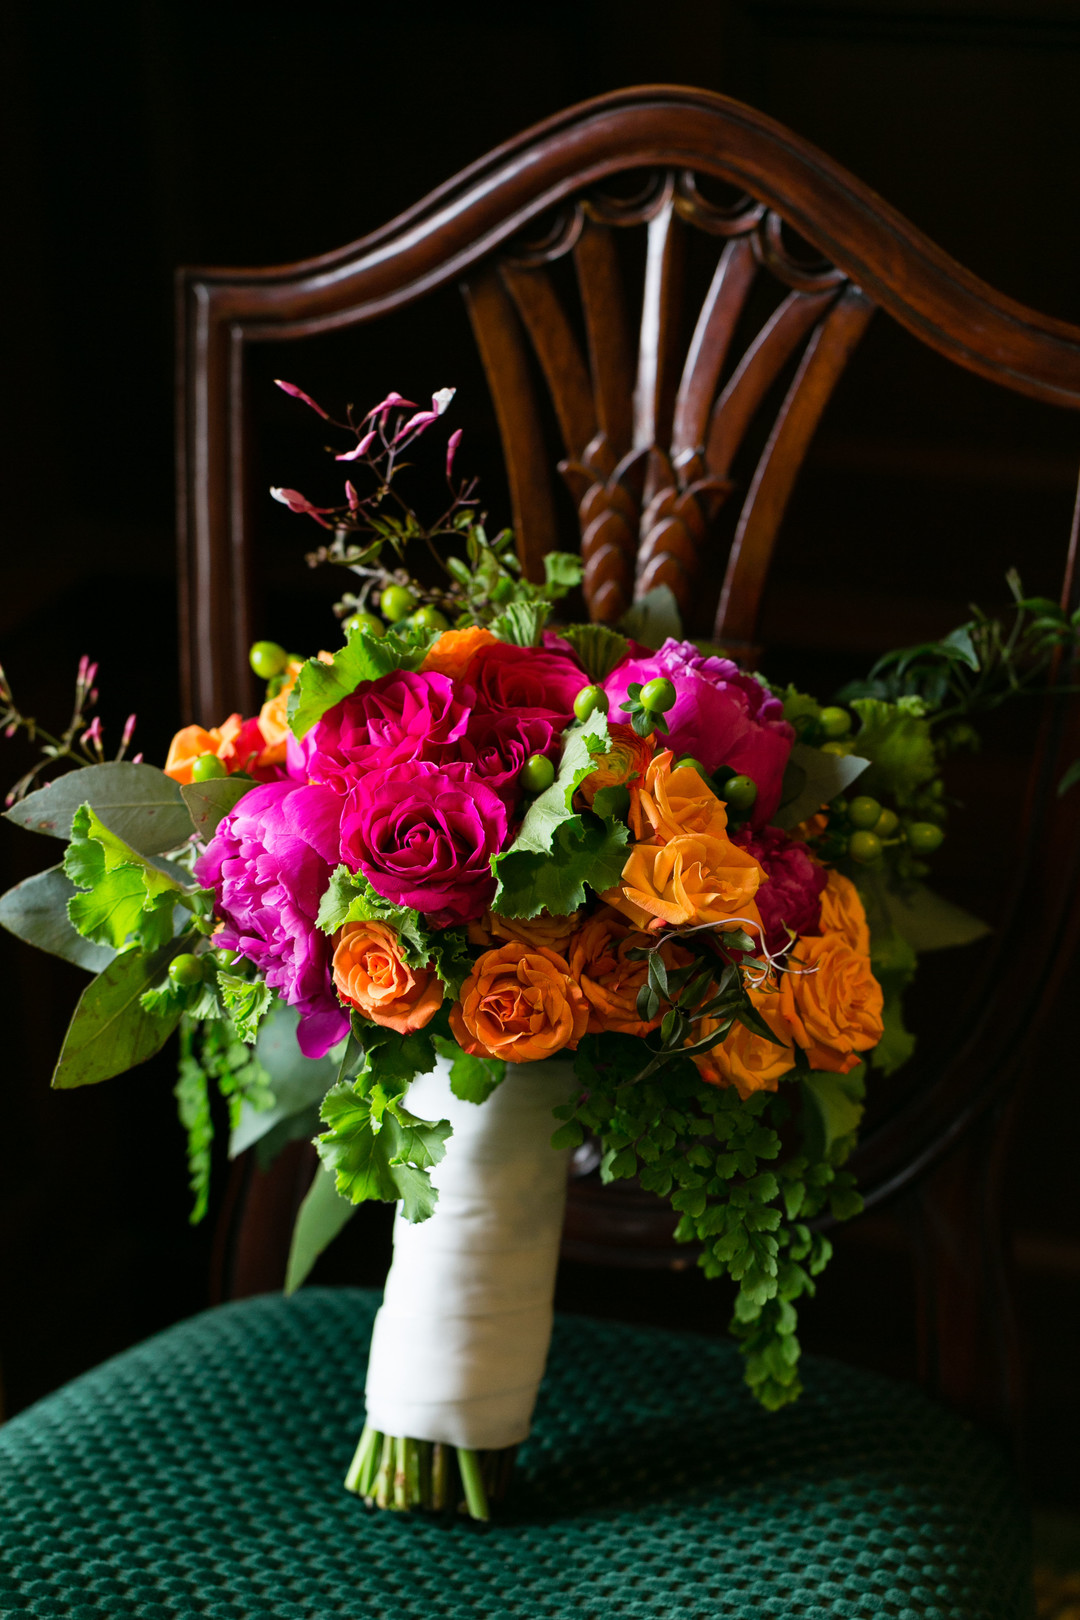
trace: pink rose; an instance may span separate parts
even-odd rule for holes
[[[710,774],[722,765],[752,778],[759,788],[751,822],[759,827],[768,821],[779,805],[783,774],[795,736],[793,728],[782,718],[782,704],[762,684],[724,657],[703,655],[693,644],[668,638],[656,654],[624,660],[603,683],[611,703],[611,719],[624,721],[627,689],[632,682],[644,684],[658,676],[670,679],[676,690],[676,704],[664,715],[670,729],[664,743],[678,755],[686,753],[700,760]]]
[[[491,857],[503,849],[510,821],[507,805],[497,792],[480,780],[470,766],[456,763],[445,767],[418,759],[361,776],[347,796],[341,822],[341,859],[353,870],[360,870],[380,895],[394,903],[419,910],[437,928],[479,919],[488,907],[497,886],[490,867]]]
[[[293,750],[289,758],[290,772],[333,787],[340,793],[348,792],[361,773],[405,761],[441,759],[464,734],[470,716],[470,692],[456,693],[454,683],[446,675],[398,670],[363,684],[322,716],[299,745],[303,759]]]
[[[477,778],[484,782],[513,806],[521,796],[520,771],[532,754],[550,755],[557,765],[561,733],[548,718],[486,713],[472,715],[460,748],[462,759],[472,766]]]
[[[568,647],[565,652],[546,648],[527,648],[494,641],[482,647],[469,666],[466,679],[475,689],[475,713],[513,714],[527,719],[546,718],[561,732],[572,720],[574,697],[589,681]]]
[[[769,880],[758,888],[755,898],[762,921],[766,946],[773,953],[789,943],[788,929],[798,936],[816,935],[820,932],[821,896],[827,882],[827,871],[811,859],[804,845],[779,828],[766,826],[755,831],[747,824],[731,834],[731,841],[753,856],[765,870]]]

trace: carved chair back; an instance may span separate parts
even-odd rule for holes
[[[1005,387],[1075,411],[1080,405],[1080,330],[1016,305],[966,272],[864,186],[800,138],[750,108],[704,91],[656,87],[619,92],[561,114],[494,151],[380,231],[340,251],[294,265],[249,271],[187,270],[180,272],[180,549],[186,694],[191,717],[205,721],[250,704],[251,581],[256,559],[250,512],[250,438],[245,373],[252,346],[360,327],[456,281],[461,287],[494,403],[522,564],[542,579],[544,553],[561,545],[558,479],[576,504],[589,615],[611,623],[655,584],[671,586],[689,626],[753,663],[762,597],[782,519],[806,452],[832,392],[876,308],[953,362]],[[1053,787],[1080,747],[1076,720],[1060,707],[1044,715],[1036,738],[1011,904],[977,984],[910,1089],[867,1132],[855,1165],[869,1203],[900,1208],[918,1261],[922,1371],[928,1384],[973,1411],[999,1416],[1015,1406],[1016,1371],[994,1214],[1003,1147],[1002,1117],[1076,929],[1077,809]],[[242,1293],[280,1281],[288,1222],[312,1170],[295,1146],[268,1178],[252,1172],[222,1231],[223,1288]],[[666,1210],[633,1189],[600,1189],[585,1178],[571,1193],[565,1251],[574,1258],[618,1264],[681,1264]],[[1029,923],[1022,960],[1003,943],[1021,900]],[[1075,595],[1076,522],[1060,575],[1066,602]],[[693,292],[688,257],[709,261],[705,295]],[[549,420],[562,440],[557,471],[549,447]]]

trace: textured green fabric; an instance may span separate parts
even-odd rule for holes
[[[758,1410],[741,1383],[741,1362],[730,1345],[694,1336],[572,1318],[559,1320],[532,1438],[523,1450],[513,1494],[492,1527],[368,1511],[340,1485],[361,1425],[366,1350],[377,1294],[312,1288],[289,1301],[270,1296],[210,1310],[89,1373],[0,1428],[0,1615],[149,1620],[321,1620],[332,1615],[378,1620],[656,1620],[866,1617],[1013,1620],[1027,1612],[1028,1565],[1025,1520],[1005,1467],[987,1439],[905,1387],[825,1361],[808,1359],[805,1397],[777,1415]]]

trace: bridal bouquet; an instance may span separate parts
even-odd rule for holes
[[[4,679],[0,723],[42,740],[44,759],[10,795],[9,820],[67,842],[63,860],[2,897],[0,920],[18,935],[91,970],[53,1076],[59,1088],[95,1083],[143,1061],[180,1029],[179,1088],[198,1216],[207,1204],[213,1083],[229,1103],[233,1152],[252,1146],[266,1159],[287,1140],[314,1134],[321,1164],[298,1216],[286,1285],[293,1289],[362,1200],[396,1202],[394,1259],[371,1345],[366,1422],[346,1485],[380,1507],[455,1506],[485,1518],[528,1427],[546,1357],[569,1152],[594,1142],[604,1180],[629,1177],[670,1202],[707,1275],[736,1281],[734,1323],[754,1395],[776,1408],[799,1394],[795,1301],[812,1290],[831,1250],[814,1217],[854,1215],[860,1199],[844,1163],[856,1140],[868,1068],[895,1069],[912,1053],[899,1002],[920,948],[964,942],[985,930],[921,886],[946,817],[939,761],[963,740],[974,699],[1020,683],[1075,631],[1054,606],[1020,600],[1007,658],[997,622],[980,616],[945,641],[883,662],[862,688],[825,707],[681,636],[669,592],[652,593],[621,628],[549,624],[554,604],[581,579],[575,557],[549,555],[544,585],[522,580],[508,532],[488,539],[471,483],[453,481],[458,432],[446,446],[447,510],[426,528],[399,495],[405,452],[441,420],[453,394],[444,389],[424,411],[394,393],[354,423],[342,506],[318,508],[293,489],[272,492],[332,535],[309,560],[342,564],[360,584],[338,604],[346,643],[309,659],[257,642],[251,664],[268,685],[260,713],[178,731],[163,768],[127,758],[134,719],[110,761],[94,709],[96,668],[83,660],[69,729],[52,737],[19,711]],[[409,569],[419,548],[433,569],[426,582]],[[56,762],[71,767],[42,787],[39,773]]]

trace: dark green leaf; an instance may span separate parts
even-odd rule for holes
[[[793,746],[784,779],[785,801],[772,819],[774,824],[788,830],[817,812],[821,807],[846,791],[868,768],[868,759],[861,756],[865,750],[845,756],[834,755],[797,741]]]
[[[356,1205],[340,1195],[335,1188],[335,1177],[325,1166],[319,1165],[311,1185],[297,1213],[292,1235],[284,1287],[285,1294],[290,1295],[302,1285],[318,1257],[344,1227],[355,1212]]]
[[[155,855],[181,846],[191,834],[191,822],[179,786],[155,767],[143,763],[114,762],[75,769],[6,810],[6,818],[30,830],[65,839],[70,838],[73,817],[80,806],[89,803],[110,830],[141,855]]]
[[[209,841],[214,835],[220,822],[235,806],[244,795],[259,784],[236,774],[227,777],[186,784],[180,788],[194,830],[203,841]]]
[[[505,1078],[506,1064],[502,1060],[485,1059],[465,1054],[456,1043],[441,1036],[434,1035],[433,1042],[438,1054],[451,1063],[451,1092],[461,1100],[482,1104]]]
[[[394,1202],[399,1194],[386,1161],[385,1147],[380,1147],[372,1124],[370,1103],[347,1084],[339,1084],[332,1087],[323,1100],[320,1116],[330,1128],[316,1139],[316,1146],[323,1163],[334,1174],[336,1191],[355,1204],[371,1199]]]
[[[241,1039],[249,1044],[255,1044],[259,1023],[269,1008],[274,994],[263,980],[249,980],[223,970],[218,970],[217,980],[222,1000]]]
[[[67,903],[77,892],[59,865],[24,880],[0,897],[0,924],[25,942],[70,961],[93,973],[101,972],[114,958],[115,952],[111,947],[95,944],[85,938],[73,927],[67,912]]]
[[[634,602],[619,622],[618,629],[628,636],[655,650],[668,638],[682,639],[682,625],[677,599],[668,585],[658,585]]]
[[[805,1122],[811,1148],[819,1156],[827,1156],[838,1142],[856,1133],[863,1114],[863,1099],[865,1094],[864,1065],[845,1075],[820,1072],[813,1072],[801,1075],[801,1084],[808,1111]]]
[[[161,1048],[178,1022],[179,1011],[166,1017],[156,1017],[140,1007],[140,997],[162,977],[172,956],[185,948],[184,939],[178,939],[149,955],[134,949],[120,954],[83,992],[69,1026],[52,1081],[54,1088],[68,1089],[104,1080],[138,1065]]]

